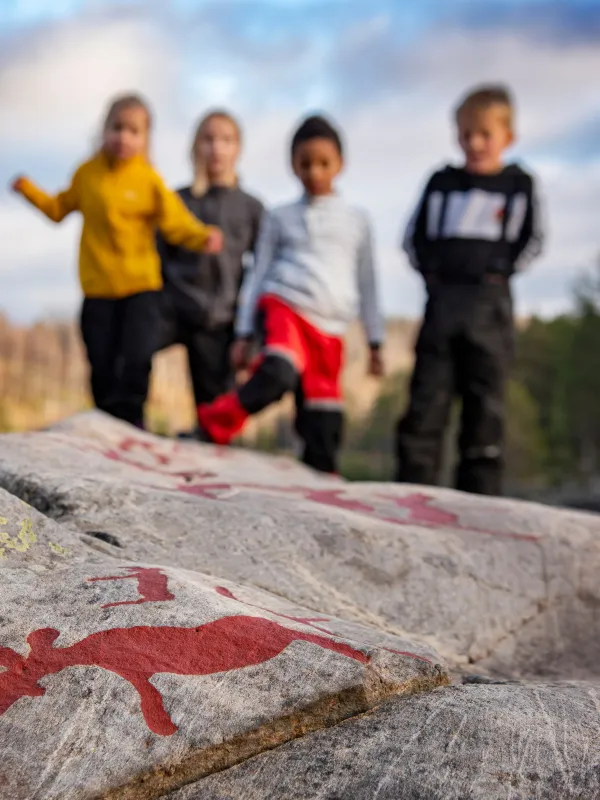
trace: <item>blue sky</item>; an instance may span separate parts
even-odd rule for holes
[[[148,96],[157,118],[153,142],[154,162],[169,182],[177,186],[189,178],[187,154],[193,123],[208,107],[226,105],[239,115],[245,128],[245,149],[240,171],[245,185],[271,204],[294,196],[297,190],[288,170],[287,143],[296,120],[309,110],[325,110],[338,120],[347,135],[348,167],[341,186],[346,195],[368,209],[376,227],[383,303],[388,314],[419,315],[423,290],[395,245],[427,172],[457,158],[449,112],[461,93],[472,84],[488,80],[509,82],[518,100],[519,141],[511,157],[527,162],[540,178],[546,200],[550,234],[545,257],[515,284],[519,311],[552,314],[568,307],[577,270],[593,261],[600,249],[600,0],[279,0],[9,0],[0,1],[0,178],[3,187],[14,173],[26,172],[52,191],[63,186],[75,165],[93,150],[107,100],[118,91],[136,89]],[[74,313],[80,300],[76,274],[77,219],[53,226],[7,192],[0,189],[0,309],[19,322]]]

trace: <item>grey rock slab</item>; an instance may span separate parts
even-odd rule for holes
[[[0,595],[3,601],[0,640],[0,796],[14,800],[85,800],[96,797],[133,800],[159,797],[173,789],[297,737],[368,710],[390,696],[430,690],[447,682],[447,674],[430,648],[312,613],[265,593],[181,569],[108,561],[103,564],[78,564],[57,572],[35,573],[22,568],[0,570]]]
[[[351,484],[318,475],[286,459],[156,438],[94,412],[77,417],[44,433],[2,436],[0,459],[0,484],[88,537],[103,535],[107,551],[126,559],[182,566],[263,588],[306,607],[395,634],[425,640],[455,664],[485,663],[487,668],[529,674],[597,674],[600,655],[599,619],[600,517],[520,502],[469,496],[446,490],[384,484]]]
[[[381,800],[598,800],[600,793],[600,692],[579,684],[529,686],[502,685],[451,687],[422,695],[391,700],[362,717],[310,735],[168,795],[167,800]]]
[[[84,560],[95,555],[81,541],[77,534],[54,522],[12,494],[0,489],[0,570],[10,568],[25,567],[41,571],[63,566],[74,560]]]
[[[145,433],[98,411],[90,411],[65,419],[44,431],[56,442],[63,441],[78,445],[85,453],[100,452],[113,460],[113,465],[121,463],[138,472],[144,472],[156,475],[174,475],[180,479],[225,478],[241,480],[248,479],[249,475],[257,475],[264,481],[286,484],[292,481],[312,485],[322,485],[324,479],[336,483],[336,477],[328,479],[307,468],[293,458],[263,454],[244,448],[201,445],[197,442],[160,437]]]

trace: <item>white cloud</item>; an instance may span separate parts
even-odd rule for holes
[[[191,125],[204,107],[220,101],[243,111],[246,139],[240,172],[246,186],[271,203],[282,201],[297,191],[288,166],[288,138],[307,98],[332,98],[331,107],[345,130],[348,143],[348,169],[342,185],[348,196],[368,209],[376,224],[383,296],[387,312],[417,315],[422,306],[421,286],[395,248],[398,236],[427,173],[456,154],[449,117],[452,104],[468,84],[498,78],[513,84],[519,100],[521,137],[528,150],[588,118],[600,105],[600,50],[584,44],[562,45],[529,41],[517,36],[436,32],[407,50],[395,51],[387,18],[379,17],[359,35],[351,30],[346,41],[336,41],[318,79],[310,71],[301,92],[293,83],[289,96],[298,100],[274,108],[268,97],[284,95],[291,81],[289,68],[278,69],[274,52],[265,53],[264,63],[253,48],[244,53],[233,40],[212,38],[210,59],[203,68],[201,47],[192,74],[174,29],[154,24],[142,15],[85,18],[46,28],[30,42],[22,42],[0,60],[0,106],[3,112],[0,151],[42,158],[59,186],[76,160],[87,153],[108,96],[129,87],[147,93],[158,115],[153,150],[158,169],[174,184],[186,179],[189,171],[188,152]],[[558,158],[532,163],[542,179],[549,206],[552,233],[545,258],[516,284],[520,311],[563,309],[568,303],[574,268],[591,260],[600,248],[596,217],[600,201],[600,164],[569,165]],[[76,224],[52,227],[14,198],[0,198],[0,279],[3,285],[1,304],[13,315],[27,320],[51,308],[73,310],[76,304],[75,259]],[[322,41],[315,50],[297,48],[298,64],[322,50]],[[30,293],[22,288],[25,275],[36,276]],[[370,90],[357,77],[361,69],[369,74]]]
[[[426,105],[441,101],[443,109],[449,109],[465,88],[477,83],[503,81],[514,88],[521,103],[523,114],[531,123],[529,135],[559,126],[566,120],[574,121],[582,112],[596,111],[600,95],[600,89],[593,77],[600,68],[600,52],[596,42],[577,40],[554,41],[549,38],[530,38],[525,31],[492,28],[476,31],[449,27],[433,29],[407,46],[399,46],[397,31],[378,16],[377,24],[367,25],[359,23],[340,40],[331,56],[330,69],[336,73],[339,82],[350,88],[361,87],[360,76],[369,76],[372,95],[394,91],[412,98],[411,106]]]
[[[0,104],[3,114],[3,123],[0,137],[4,147],[42,147],[55,153],[75,149],[80,152],[91,146],[93,139],[97,137],[108,98],[114,94],[134,89],[148,95],[152,102],[165,106],[177,81],[177,56],[171,52],[172,40],[163,34],[160,29],[143,18],[132,16],[104,16],[90,15],[76,21],[58,22],[18,38],[5,51],[0,62]]]

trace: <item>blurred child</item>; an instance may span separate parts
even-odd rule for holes
[[[233,340],[233,326],[246,254],[253,252],[263,209],[260,202],[240,188],[236,171],[241,145],[241,130],[235,119],[227,111],[215,110],[202,119],[195,133],[192,148],[194,183],[178,192],[188,209],[200,219],[219,226],[225,237],[224,249],[218,254],[199,254],[184,247],[168,244],[162,237],[159,241],[164,281],[162,349],[178,343],[186,347],[196,405],[211,401],[232,387],[234,376],[229,357],[229,350]]]
[[[247,367],[258,314],[262,348],[251,377],[242,387],[198,408],[199,438],[226,445],[243,427],[248,417],[277,401],[289,390],[296,393],[297,414],[296,429],[304,445],[303,462],[317,470],[330,473],[336,472],[343,425],[340,379],[343,357],[343,334],[359,308],[370,345],[369,371],[376,376],[382,373],[380,354],[382,323],[377,299],[369,223],[364,212],[347,204],[335,191],[334,184],[344,165],[340,135],[323,117],[310,117],[303,122],[292,139],[291,154],[293,170],[305,190],[301,198],[266,215],[259,234],[255,268],[247,275],[236,320],[236,341],[232,348],[232,363],[237,370]]]
[[[143,427],[143,409],[148,390],[152,356],[156,349],[159,326],[159,293],[162,287],[160,263],[155,243],[155,231],[158,226],[166,241],[200,251],[217,252],[222,248],[222,232],[202,223],[189,213],[178,196],[169,191],[148,160],[151,114],[145,102],[134,94],[117,98],[109,108],[103,128],[102,145],[98,153],[76,170],[69,188],[51,197],[23,176],[14,181],[13,188],[57,224],[73,211],[81,212],[83,220],[79,254],[79,275],[84,297],[81,319],[81,330],[91,369],[91,388],[96,407],[133,424]]]
[[[398,480],[418,484],[436,484],[439,478],[443,440],[454,395],[463,401],[456,487],[463,491],[493,495],[501,493],[504,457],[504,390],[513,350],[513,314],[509,279],[541,253],[542,235],[536,188],[533,178],[516,164],[504,165],[504,152],[514,141],[514,109],[510,93],[502,87],[481,87],[465,96],[455,114],[459,143],[465,158],[462,167],[447,167],[431,176],[405,234],[404,247],[413,266],[422,273],[429,293],[425,316],[416,347],[416,363],[412,379],[409,409],[397,428]]]

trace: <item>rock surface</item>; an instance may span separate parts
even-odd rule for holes
[[[83,565],[63,571],[58,582],[54,573],[40,576],[19,568],[0,572],[0,592],[8,610],[2,628],[0,687],[0,785],[3,797],[60,800],[97,795],[124,798],[157,797],[172,787],[224,767],[308,731],[328,726],[372,708],[387,697],[428,690],[447,682],[437,656],[425,647],[387,638],[382,648],[365,642],[356,626],[326,618],[313,619],[306,611],[252,589],[216,584],[214,579],[196,573],[138,565],[114,564],[93,568]],[[35,730],[35,759],[31,757],[31,736]]]
[[[93,551],[86,547],[77,534],[49,519],[12,494],[0,489],[0,570],[9,568],[26,567],[37,572],[64,566],[73,561],[93,559]]]
[[[0,787],[0,797],[21,800],[87,800],[93,798],[324,798],[384,798],[504,800],[600,798],[600,587],[600,517],[419,487],[348,483],[317,475],[288,459],[156,438],[94,412],[73,418],[43,432],[0,436]],[[472,672],[531,681],[449,687],[446,663],[457,680]]]
[[[600,518],[530,504],[469,497],[448,491],[372,484],[350,484],[320,477],[287,459],[158,439],[95,413],[79,416],[46,432],[3,437],[0,459],[0,485],[76,530],[115,557],[189,568],[278,593],[298,604],[395,634],[422,637],[454,665],[480,663],[501,673],[580,678],[595,670],[600,657],[600,624],[597,612],[600,602]]]
[[[598,711],[598,693],[582,686],[556,684],[535,686],[489,686],[453,687],[413,697],[389,701],[371,713],[301,739],[168,796],[168,800],[264,800],[269,796],[290,800],[338,800],[466,800],[472,798],[523,800],[594,800],[600,797],[600,717]],[[272,794],[265,794],[265,787],[278,787]]]

